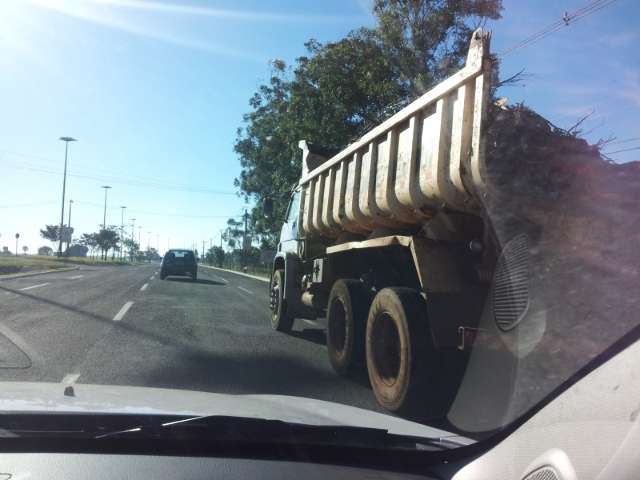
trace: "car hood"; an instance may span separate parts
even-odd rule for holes
[[[40,412],[145,414],[154,415],[185,415],[190,416],[219,415],[281,420],[287,422],[317,425],[342,425],[386,429],[389,433],[430,437],[444,437],[457,442],[467,444],[474,441],[446,431],[388,415],[337,403],[301,397],[277,395],[231,395],[184,390],[137,387],[78,384],[72,386],[73,396],[63,393],[68,386],[62,383],[2,382],[0,389],[0,413]]]

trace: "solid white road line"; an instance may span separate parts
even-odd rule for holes
[[[80,374],[78,373],[70,373],[66,375],[62,379],[61,383],[63,384],[70,385],[75,384],[80,376]]]
[[[41,365],[45,363],[42,358],[38,352],[30,347],[24,339],[19,335],[4,324],[0,321],[0,335],[1,335],[8,339],[21,350],[25,353],[30,360],[32,365]]]
[[[45,283],[34,285],[27,287],[22,288],[19,290],[23,291],[32,289],[48,285],[51,282],[46,282],[48,283]]]
[[[145,291],[147,289],[148,285],[148,283],[145,283],[140,289],[140,291]]]
[[[253,295],[253,292],[240,286],[237,287],[237,288],[251,295]]]
[[[84,277],[84,275],[77,275],[75,276],[70,277],[67,279],[72,280],[79,279]]]
[[[124,304],[120,310],[115,316],[112,321],[120,321],[125,316],[127,312],[133,304],[135,302],[131,301],[129,301]]]

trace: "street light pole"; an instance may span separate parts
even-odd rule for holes
[[[107,199],[107,194],[108,190],[112,188],[111,186],[105,185],[101,187],[105,190],[104,201],[103,219],[103,223],[102,226],[105,231],[106,229],[106,219]]]
[[[124,212],[126,208],[126,206],[121,206],[121,237],[120,241],[121,245],[120,258],[123,259],[124,257]]]
[[[61,211],[61,215],[60,228],[58,233],[59,241],[58,256],[62,256],[62,233],[64,218],[64,210],[66,187],[67,161],[68,159],[68,150],[69,142],[73,142],[78,140],[71,137],[61,137],[58,139],[65,142],[65,157],[64,166],[63,183],[62,194]]]
[[[71,229],[71,217],[73,200],[71,198],[69,201],[68,226],[67,224],[68,228]],[[70,236],[69,241],[67,244],[67,249],[69,248],[71,241],[71,233]]]

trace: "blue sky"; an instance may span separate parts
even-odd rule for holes
[[[142,245],[168,247],[202,245],[202,240],[217,242],[228,217],[242,214],[243,200],[236,195],[233,181],[240,169],[233,148],[235,132],[248,108],[248,99],[269,74],[268,59],[282,58],[290,62],[304,52],[303,42],[312,37],[322,41],[338,40],[355,27],[374,25],[366,0],[324,0],[320,2],[285,0],[269,4],[261,1],[51,0],[0,0],[0,164],[3,178],[0,205],[0,244],[14,249],[14,233],[33,251],[45,243],[37,232],[45,223],[59,223],[64,145],[56,139],[64,134],[76,137],[80,142],[71,145],[67,197],[73,199],[72,223],[77,233],[95,231],[102,222],[103,185],[110,185],[107,224],[120,224],[121,205],[125,205],[125,225],[136,217],[136,238],[141,232]],[[585,125],[590,141],[614,135],[621,143],[611,145],[609,152],[640,146],[640,57],[638,53],[640,4],[634,0],[620,0],[528,47],[503,57],[502,72],[505,77],[524,67],[529,75],[523,85],[503,90],[511,102],[524,101],[559,126],[570,126],[585,113],[594,112]],[[584,5],[590,0],[528,2],[505,0],[504,19],[491,24],[494,51],[500,51]],[[639,150],[611,155],[619,161],[640,159]]]

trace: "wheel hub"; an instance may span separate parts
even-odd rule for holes
[[[401,344],[398,330],[393,319],[389,313],[384,312],[377,317],[374,323],[373,330],[373,355],[376,369],[384,383],[391,386],[397,381],[400,370],[401,358]]]

